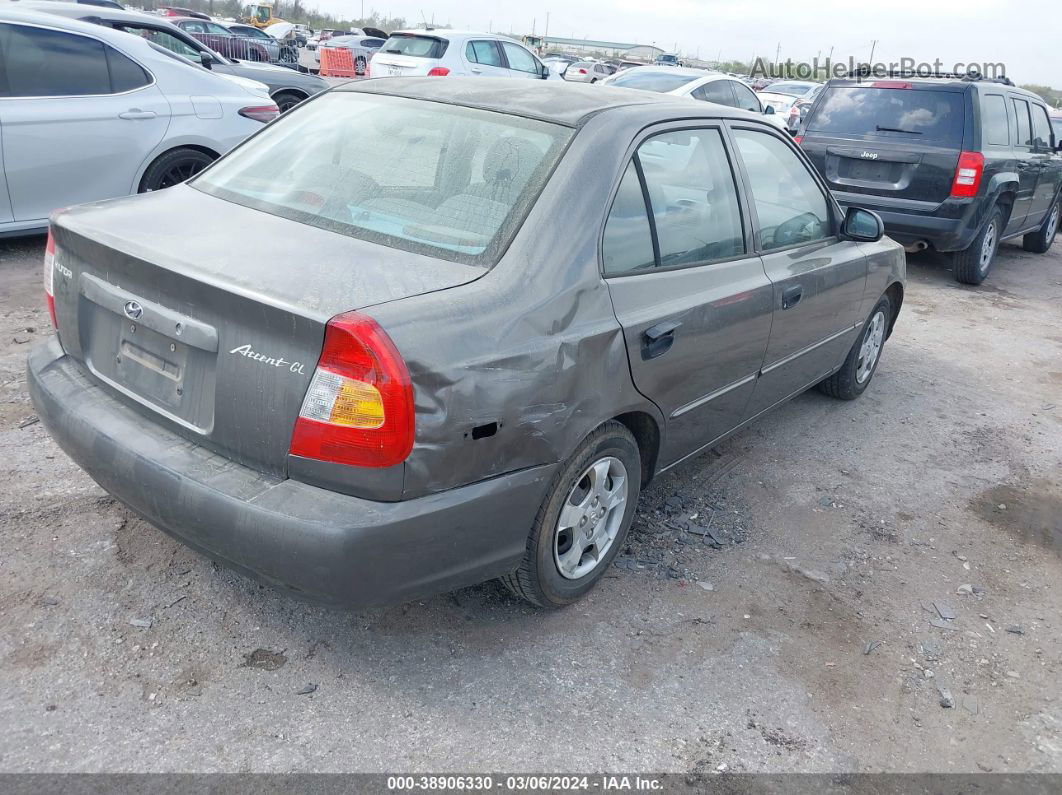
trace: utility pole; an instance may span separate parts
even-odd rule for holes
[[[546,11],[546,17],[545,28],[543,38],[548,37],[549,26],[550,12]]]
[[[776,66],[779,62],[780,54],[780,42],[778,42],[778,44],[776,48],[776,56],[774,62]]]

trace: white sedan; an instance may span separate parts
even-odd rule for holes
[[[4,30],[0,61],[0,100],[0,118],[3,122],[3,147],[0,156],[0,236],[46,229],[50,213],[57,208],[164,188],[187,179],[280,114],[264,84],[233,76],[212,73],[137,35],[78,20],[6,6],[0,10],[0,25]]]
[[[640,66],[621,71],[603,81],[610,86],[650,91],[695,99],[738,108],[765,115],[773,123],[786,130],[785,118],[777,115],[776,109],[761,102],[760,97],[741,81],[723,73],[714,73],[686,67]]]

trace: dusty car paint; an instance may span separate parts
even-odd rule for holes
[[[187,445],[170,455],[195,461],[195,471],[226,481],[261,514],[252,521],[193,493],[161,508],[150,491],[166,481],[141,451],[120,452],[104,471],[85,457],[97,441],[50,393],[71,396],[89,385],[104,411],[109,364],[70,365],[54,345],[37,356],[33,393],[45,423],[94,477],[165,529],[214,555],[305,593],[335,586],[340,601],[364,604],[406,598],[503,574],[514,566],[552,472],[594,428],[617,416],[634,431],[642,447],[643,481],[709,445],[837,369],[874,302],[893,284],[902,292],[904,254],[892,241],[842,244],[867,256],[865,269],[842,278],[819,243],[765,254],[773,276],[816,271],[850,306],[850,316],[833,319],[825,301],[815,312],[792,316],[794,338],[828,321],[835,335],[805,382],[799,376],[772,383],[772,368],[794,353],[780,348],[773,360],[764,356],[778,292],[755,254],[717,266],[673,270],[649,289],[681,313],[704,312],[713,291],[720,298],[712,312],[686,327],[703,329],[702,343],[718,354],[708,367],[692,358],[640,382],[637,375],[638,300],[646,301],[645,275],[602,279],[600,245],[605,218],[630,154],[639,139],[670,126],[730,119],[768,131],[775,128],[751,114],[620,89],[562,87],[519,91],[431,80],[368,81],[349,89],[485,107],[576,126],[578,132],[501,259],[489,270],[399,251],[257,212],[256,233],[234,248],[229,237],[252,211],[183,186],[138,199],[70,210],[54,221],[59,260],[74,275],[60,280],[55,297],[63,346],[73,358],[83,358],[77,309],[88,270],[123,293],[192,318],[204,312],[217,319],[218,348],[211,415],[162,416],[126,394],[123,409],[145,445],[152,426]],[[352,308],[375,319],[402,353],[414,386],[416,441],[405,463],[375,471],[287,455],[293,425],[328,318]],[[324,561],[314,550],[301,549],[322,571],[283,571],[285,557],[253,549],[255,524],[267,526],[271,541],[283,537],[285,517],[306,526],[326,522],[327,536],[348,552]],[[432,542],[409,563],[412,580],[384,585],[374,567],[391,565],[408,547],[379,528],[397,529]],[[690,399],[670,406],[646,397],[662,380],[680,384]],[[348,557],[366,537],[392,539],[365,561]],[[483,488],[502,491],[462,515],[461,496]],[[239,528],[239,539],[210,537],[210,514]],[[493,533],[495,548],[470,558],[466,541]],[[429,525],[450,539],[446,543],[407,520],[416,511],[428,511]],[[338,566],[350,562],[364,578],[356,583]],[[515,490],[507,511],[498,507],[508,483]],[[765,385],[754,412],[740,409]],[[187,447],[222,453],[201,461]],[[245,344],[275,364],[238,352]],[[280,361],[309,364],[301,371],[274,365]],[[152,474],[139,486],[135,473],[148,468]],[[299,542],[283,540],[285,555]],[[182,515],[197,517],[191,530]]]

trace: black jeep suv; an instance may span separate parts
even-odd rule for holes
[[[1041,253],[1049,250],[1059,224],[1062,166],[1046,105],[1039,96],[1013,86],[1010,80],[951,75],[920,78],[893,75],[886,79],[834,79],[822,90],[803,123],[798,140],[843,205],[854,204],[875,210],[884,220],[887,233],[912,252],[927,248],[953,253],[955,279],[965,284],[980,284],[988,274],[1001,240],[1022,236],[1025,250]]]

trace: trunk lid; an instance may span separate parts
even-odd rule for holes
[[[60,338],[66,351],[137,410],[157,417],[186,437],[243,464],[271,474],[284,475],[292,429],[320,353],[326,321],[340,313],[470,282],[486,272],[483,268],[431,258],[348,237],[233,204],[183,185],[149,195],[82,207],[61,214],[52,225],[56,243],[55,292]]]
[[[950,90],[942,86],[921,89],[903,81],[881,81],[881,83],[829,86],[807,115],[801,146],[835,192],[865,194],[920,203],[932,208],[949,196],[966,129],[966,102],[962,89]]]

